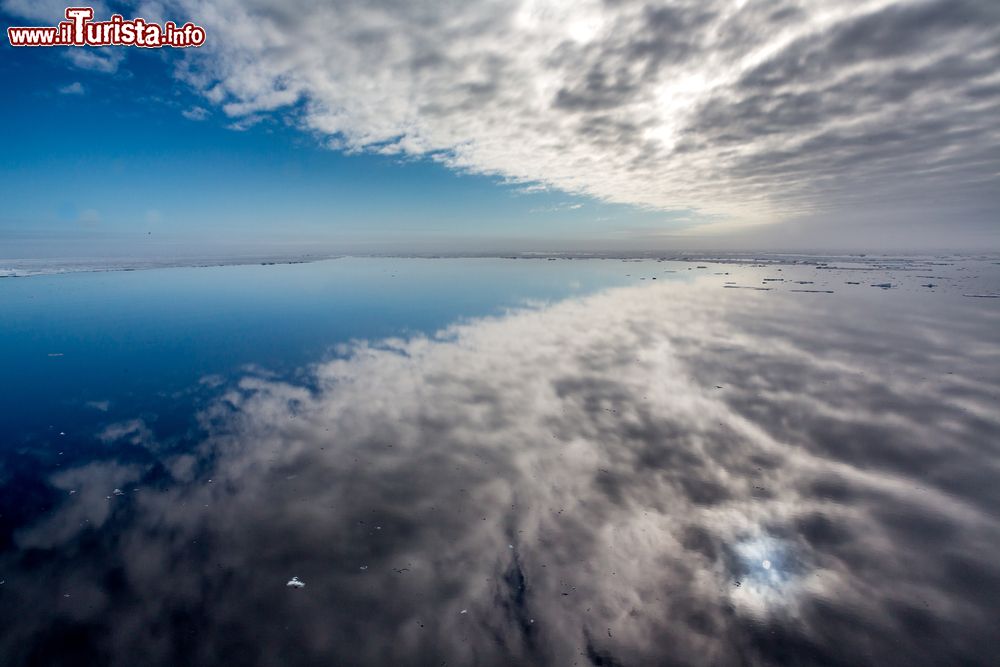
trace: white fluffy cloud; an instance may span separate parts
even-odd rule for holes
[[[179,73],[236,120],[287,112],[335,148],[435,157],[457,168],[528,182],[539,182],[607,200],[664,209],[693,209],[733,220],[769,220],[846,208],[861,203],[960,201],[977,211],[996,211],[1000,160],[996,147],[1000,136],[1000,4],[970,0],[837,2],[792,0],[776,2],[490,0],[486,2],[313,1],[173,0],[165,11],[208,26],[208,47],[190,54]]]

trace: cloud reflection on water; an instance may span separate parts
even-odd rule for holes
[[[308,384],[245,376],[202,413],[208,436],[195,451],[170,454],[150,443],[162,461],[144,472],[138,491],[106,500],[114,480],[139,478],[128,465],[95,462],[63,474],[52,484],[82,489],[50,516],[18,533],[21,552],[0,562],[6,575],[2,651],[18,664],[71,652],[116,664],[622,664],[988,664],[997,654],[994,623],[1000,591],[997,459],[998,313],[979,304],[939,299],[926,307],[838,297],[823,311],[807,296],[660,284],[616,289],[594,296],[454,326],[435,337],[358,344],[313,369]],[[103,433],[148,442],[146,427],[131,422]],[[299,591],[285,585],[293,575],[308,584]]]

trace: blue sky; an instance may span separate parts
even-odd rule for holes
[[[0,48],[3,148],[0,160],[0,257],[301,252],[652,249],[999,249],[1000,236],[1000,6],[993,0],[819,0],[815,3],[646,0],[625,3],[504,0],[481,2],[194,0],[95,2],[97,20],[111,15],[204,24],[209,38],[200,49],[72,48]],[[59,0],[0,0],[4,25],[55,25],[65,7]]]
[[[113,73],[76,66],[62,49],[14,49],[5,40],[0,48],[0,79],[7,94],[0,116],[5,137],[0,166],[3,205],[0,211],[0,256],[83,256],[227,252],[372,251],[476,249],[591,247],[594,238],[627,248],[634,233],[657,228],[671,215],[639,207],[608,203],[555,190],[529,190],[498,177],[463,173],[430,159],[330,150],[319,137],[272,117],[245,129],[233,129],[233,119],[210,107],[198,93],[172,76],[176,54],[168,50],[121,49],[126,56]],[[196,108],[207,110],[191,119],[181,113]],[[5,26],[23,22],[2,14]]]

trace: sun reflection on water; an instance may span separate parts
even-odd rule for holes
[[[778,609],[790,607],[799,593],[805,586],[806,580],[811,571],[796,553],[792,544],[784,540],[768,535],[759,535],[742,540],[733,546],[734,561],[732,565],[733,589],[731,596],[733,603],[749,613],[757,615]]]

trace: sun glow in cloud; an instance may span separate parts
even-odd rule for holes
[[[988,148],[998,134],[997,93],[989,84],[1000,62],[1000,13],[995,2],[903,0],[849,3],[815,0],[811,2],[546,2],[538,0],[435,4],[338,2],[333,4],[174,0],[165,6],[208,23],[214,37],[205,51],[190,55],[178,73],[236,120],[265,113],[288,113],[303,127],[327,136],[336,148],[429,156],[460,169],[549,185],[611,201],[661,209],[692,209],[714,221],[762,222],[832,210],[852,202],[928,198],[928,205],[962,199],[995,202],[997,155]]]

